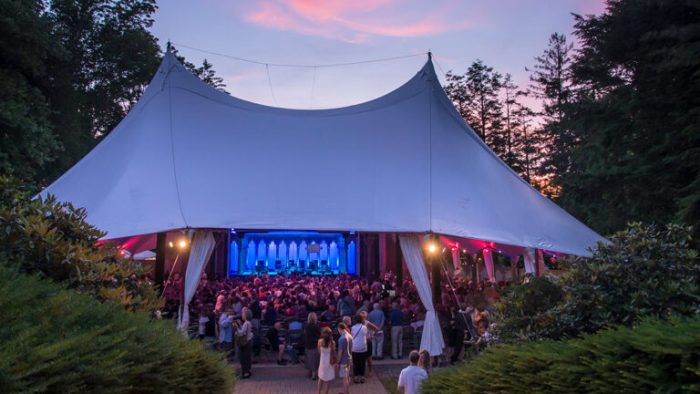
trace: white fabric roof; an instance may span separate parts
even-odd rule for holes
[[[142,97],[123,121],[99,144],[77,164],[40,194],[50,193],[87,209],[88,221],[107,232],[107,239],[184,228],[213,228],[363,231],[382,232],[429,232],[582,255],[602,238],[531,187],[504,164],[460,117],[439,84],[430,61],[406,84],[380,98],[353,106],[323,110],[295,110],[269,107],[249,102],[219,92],[189,73],[171,54],[167,54],[156,75]]]

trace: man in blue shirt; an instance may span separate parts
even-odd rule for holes
[[[379,303],[375,303],[373,306],[373,310],[368,314],[368,320],[378,328],[374,333],[372,340],[372,355],[371,355],[373,359],[383,359],[383,352],[384,334],[383,330],[385,321],[385,317],[384,313],[381,309]]]
[[[403,325],[404,315],[402,311],[401,311],[397,302],[392,302],[392,309],[390,313],[391,330],[392,352],[392,359],[402,358],[403,348]]]

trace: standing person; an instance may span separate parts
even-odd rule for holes
[[[241,310],[243,321],[236,321],[236,342],[239,352],[239,358],[241,365],[241,379],[248,379],[252,374],[251,370],[252,358],[253,333],[252,324],[252,311],[245,307]]]
[[[357,314],[361,315],[364,322],[364,324],[367,328],[367,348],[365,358],[367,364],[366,375],[367,377],[371,377],[373,369],[372,362],[374,335],[378,331],[378,327],[372,323],[368,319],[368,315],[367,311],[362,311]]]
[[[419,362],[420,356],[418,352],[414,350],[409,355],[409,366],[403,369],[400,373],[398,381],[398,391],[402,392],[405,394],[416,394],[420,392],[420,388],[422,381],[428,378],[427,372],[416,364]]]
[[[316,313],[312,312],[308,316],[306,329],[305,330],[305,353],[306,357],[305,362],[305,366],[310,373],[311,380],[316,380],[319,363],[319,354],[317,348],[317,344],[320,337],[320,328],[318,324]]]
[[[207,324],[209,321],[208,311],[205,310],[205,308],[202,308],[199,315],[198,326],[198,336],[200,340],[203,340],[206,335],[206,328]]]
[[[429,376],[432,372],[432,368],[431,359],[429,352],[425,349],[421,349],[419,353],[420,359],[419,357],[418,365],[419,367],[424,369]]]
[[[464,347],[465,331],[471,340],[475,335],[475,332],[472,320],[470,314],[471,310],[464,310],[465,308],[462,304],[461,307],[457,312],[455,316],[455,336],[454,341],[455,347],[451,357],[450,363],[454,365],[458,361]]]
[[[318,377],[317,394],[320,394],[322,386],[325,385],[325,393],[328,394],[331,382],[335,379],[336,349],[335,343],[332,339],[332,330],[328,327],[324,327],[321,331],[320,338],[317,343],[317,349],[320,355],[318,373]]]
[[[392,358],[395,359],[402,358],[403,348],[403,325],[404,315],[400,308],[398,302],[392,302],[392,309],[390,315],[391,330],[392,352]]]
[[[343,380],[343,390],[344,394],[349,394],[350,376],[350,367],[349,367],[351,360],[352,338],[351,334],[347,331],[347,327],[344,322],[339,323],[337,328],[339,336],[338,343],[338,353],[337,362],[338,376]]]
[[[352,354],[354,383],[365,383],[365,370],[367,351],[368,350],[367,343],[367,336],[368,328],[364,323],[364,319],[363,315],[356,315],[356,323],[351,327],[352,343]]]
[[[232,349],[232,345],[233,337],[232,333],[233,313],[233,308],[229,308],[224,312],[222,312],[219,318],[218,323],[219,331],[218,329],[219,349],[227,353]]]
[[[374,333],[372,341],[372,358],[379,360],[383,359],[383,354],[384,332],[383,330],[385,322],[385,317],[384,313],[381,309],[379,303],[375,303],[373,306],[373,310],[368,314],[368,320],[378,328]]]
[[[284,352],[286,348],[286,341],[284,337],[280,335],[280,331],[282,326],[281,322],[277,321],[268,331],[266,336],[270,344],[272,350],[278,352],[277,359],[277,365],[286,365],[287,363],[284,359]]]

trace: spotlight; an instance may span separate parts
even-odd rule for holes
[[[438,248],[437,244],[434,242],[430,242],[427,248],[429,253],[433,254],[437,252]]]
[[[170,248],[173,248],[174,246],[173,242],[171,241],[169,241],[168,244]]]
[[[183,239],[178,242],[178,247],[181,249],[185,249],[187,246],[188,245],[186,240]]]

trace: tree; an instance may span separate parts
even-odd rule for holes
[[[54,52],[48,32],[49,21],[42,15],[43,1],[0,0],[0,78],[0,174],[12,175],[25,181],[32,180],[40,175],[40,168],[55,158],[61,148],[60,142],[54,135],[50,119],[51,109],[41,85],[46,78],[45,62]]]
[[[186,60],[184,56],[179,54],[179,52],[175,46],[170,43],[168,43],[167,49],[191,72],[198,77],[204,82],[220,91],[229,94],[224,88],[226,86],[221,77],[217,76],[212,64],[205,58],[203,61],[202,66],[198,67],[194,64]]]
[[[672,2],[660,0],[645,1],[618,0],[609,1],[605,13],[597,16],[576,16],[575,33],[581,44],[571,68],[576,93],[565,111],[566,125],[578,141],[571,155],[571,169],[560,175],[562,190],[560,203],[572,213],[588,222],[597,230],[606,233],[622,228],[630,220],[661,223],[680,221],[694,226],[696,236],[700,233],[700,85],[700,5],[697,1],[684,0]]]
[[[531,82],[530,89],[532,95],[542,101],[542,109],[538,114],[544,122],[538,131],[539,137],[545,144],[538,158],[540,163],[538,174],[540,178],[549,178],[557,185],[562,174],[569,170],[571,150],[576,140],[565,124],[565,109],[571,98],[572,92],[570,77],[572,43],[567,43],[566,35],[555,33],[550,36],[548,46],[542,55],[535,57],[535,66],[531,69],[525,69],[531,72],[530,78]]]
[[[446,76],[448,83],[445,89],[448,96],[454,103],[458,111],[465,120],[486,143],[500,156],[504,155],[507,148],[503,133],[502,105],[499,98],[499,93],[502,86],[502,76],[480,60],[475,60],[468,69],[464,75],[455,75],[448,71]]]
[[[44,167],[44,181],[50,180],[61,174],[89,151],[97,142],[117,125],[140,96],[159,64],[159,50],[155,37],[147,30],[153,23],[152,15],[156,10],[155,0],[118,1],[114,0],[52,0],[47,4],[45,16],[50,22],[50,34],[59,54],[47,60],[48,77],[46,93],[52,108],[51,120],[56,136],[64,145],[64,153]]]

